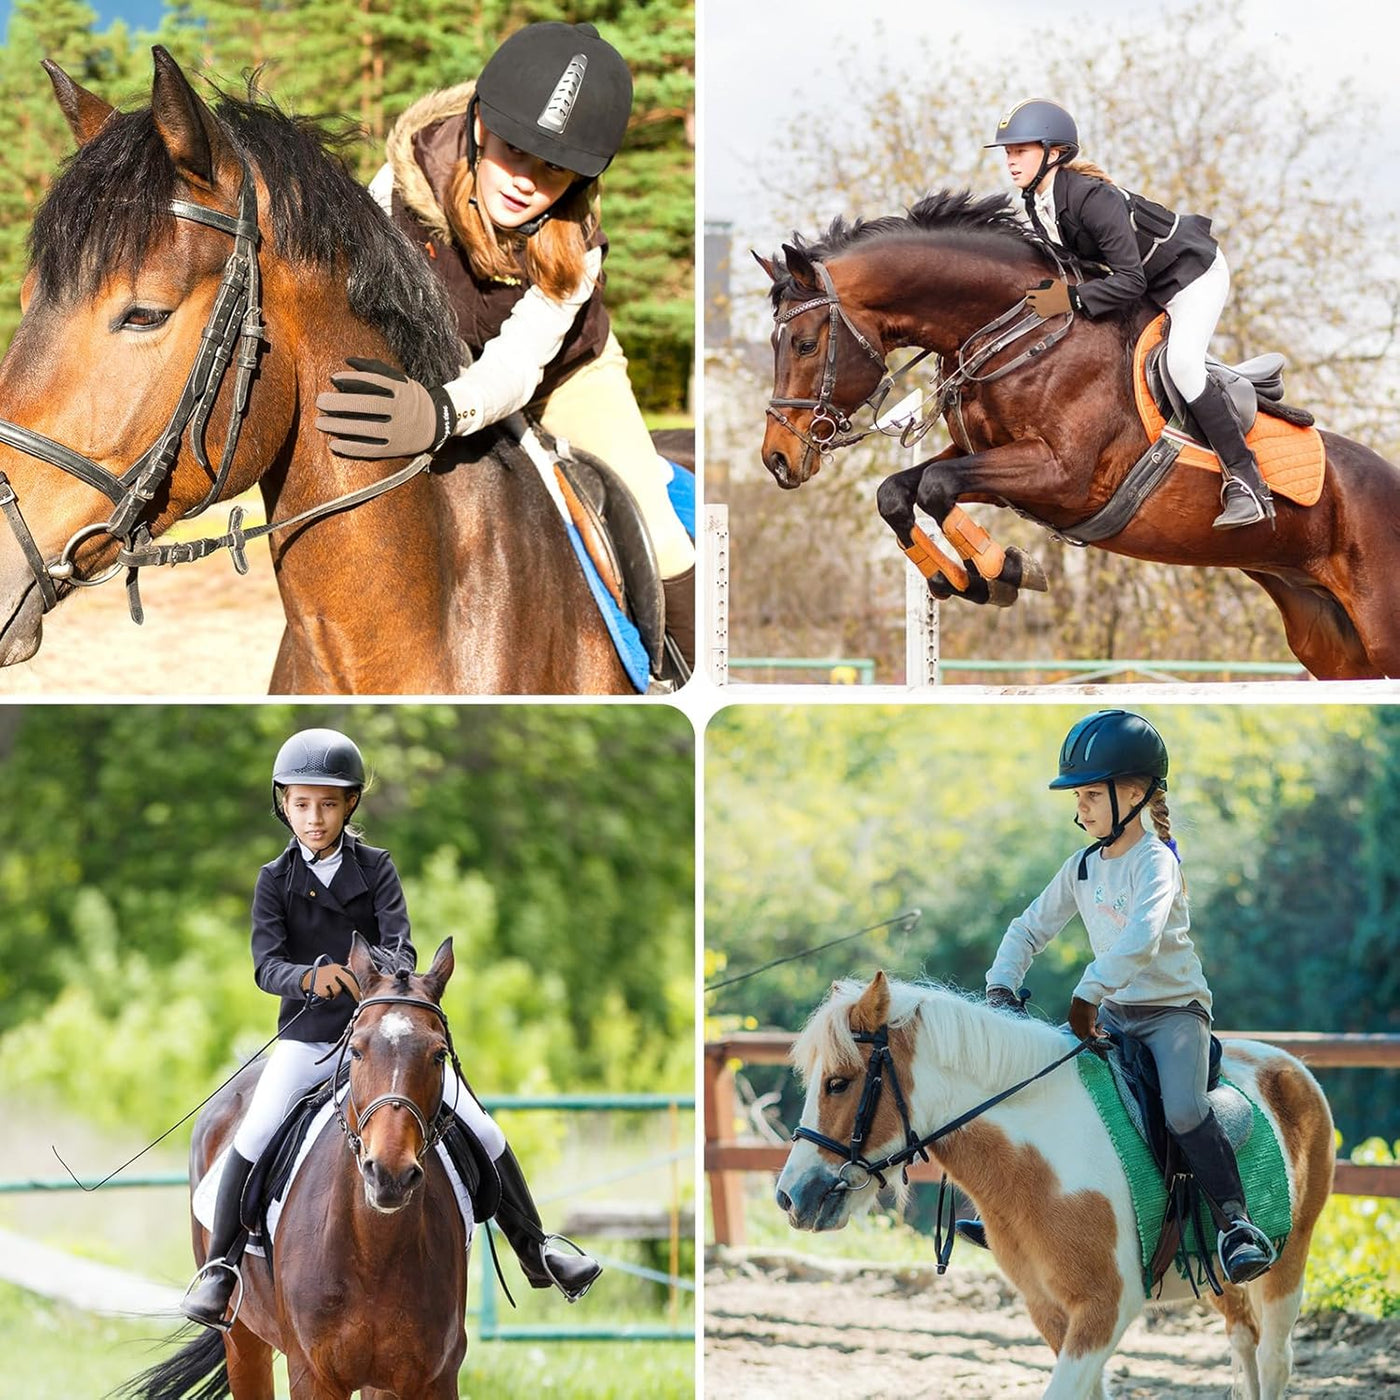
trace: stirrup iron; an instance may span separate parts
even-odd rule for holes
[[[582,1299],[601,1275],[601,1265],[597,1274],[575,1292],[571,1292],[555,1274],[549,1262],[548,1249],[551,1241],[558,1241],[568,1246],[580,1257],[591,1257],[577,1243],[561,1234],[553,1233],[544,1235],[540,1243],[540,1252],[541,1264],[551,1283],[565,1298],[568,1303],[573,1304]]]
[[[244,1295],[244,1285],[240,1266],[221,1257],[208,1261],[199,1268],[187,1287],[182,1299],[182,1314],[190,1320],[224,1334],[230,1332],[235,1325]],[[222,1269],[234,1274],[235,1288],[231,1298],[232,1311],[226,1320],[212,1321],[190,1317],[189,1313],[183,1313],[183,1302],[204,1275],[216,1269]]]

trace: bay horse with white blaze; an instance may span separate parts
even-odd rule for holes
[[[794,490],[818,471],[822,455],[865,434],[850,432],[850,417],[886,384],[884,357],[903,346],[936,352],[948,372],[943,413],[952,442],[930,460],[890,476],[880,487],[877,506],[903,548],[917,547],[915,507],[935,519],[956,545],[959,528],[985,535],[956,509],[959,500],[1008,506],[1055,530],[1071,530],[1103,508],[1149,446],[1130,383],[1133,347],[1158,310],[1144,302],[1130,314],[1043,328],[1004,344],[972,370],[963,372],[981,345],[996,345],[1030,286],[1062,272],[1001,196],[983,198],[943,191],[918,202],[905,217],[833,223],[821,240],[784,245],[783,258],[758,259],[773,280],[775,385],[762,446],[763,462],[780,486]],[[1322,433],[1326,459],[1320,500],[1306,508],[1280,497],[1276,523],[1218,532],[1210,527],[1219,507],[1219,476],[1199,469],[1173,468],[1131,519],[1097,546],[1130,557],[1170,564],[1239,568],[1263,587],[1282,615],[1289,647],[1313,675],[1326,679],[1400,677],[1400,471],[1373,451],[1336,434]],[[1008,603],[1018,587],[1045,587],[1038,564],[1008,548],[1006,569],[992,588],[974,565],[929,579],[935,596]],[[1026,354],[1040,334],[1046,348]]]
[[[249,538],[237,509],[220,539],[156,543],[174,522],[259,485],[270,521],[287,522],[271,536],[272,557],[287,622],[270,686],[275,693],[626,693],[632,690],[540,475],[511,435],[493,430],[452,441],[436,460],[367,462],[337,458],[313,423],[315,397],[348,354],[380,359],[429,384],[458,375],[463,355],[450,305],[426,261],[351,176],[326,133],[256,97],[203,102],[166,50],[156,47],[150,108],[121,113],[46,62],[58,102],[79,144],[35,217],[21,323],[0,368],[0,665],[27,660],[40,646],[43,616],[74,590],[127,570],[133,617],[141,617],[135,582],[143,566],[186,562],[227,547],[240,568]]]
[[[285,1198],[271,1259],[246,1254],[242,1262],[243,1292],[233,1326],[225,1335],[209,1329],[165,1361],[127,1383],[120,1393],[132,1400],[178,1400],[194,1389],[208,1400],[231,1393],[233,1400],[274,1400],[272,1350],[286,1354],[292,1400],[347,1400],[356,1390],[367,1400],[455,1400],[467,1339],[465,1328],[469,1242],[449,1177],[432,1145],[441,1127],[443,1064],[451,1053],[447,1023],[438,1003],[454,968],[451,939],[441,944],[426,974],[401,977],[377,971],[365,940],[355,934],[349,960],[364,995],[344,1039],[350,1086],[341,1108],[343,1133],[328,1123],[310,1150]],[[231,1139],[257,1079],[253,1069],[237,1076],[200,1115],[191,1144],[192,1190]],[[209,1232],[192,1217],[194,1252],[201,1266],[207,1258]]]
[[[1107,1400],[1104,1366],[1125,1330],[1145,1305],[1138,1230],[1128,1183],[1105,1127],[1071,1062],[1059,1067],[929,1144],[931,1159],[976,1202],[995,1261],[1022,1295],[1034,1323],[1056,1356],[1045,1400]],[[906,1148],[908,1130],[924,1138],[1012,1086],[1073,1055],[1076,1043],[1064,1030],[977,1003],[940,987],[889,981],[881,971],[870,983],[838,982],[793,1046],[793,1061],[807,1085],[800,1131],[845,1147],[855,1135],[874,1041],[887,1041],[886,1081],[859,1152],[875,1163]],[[1316,1081],[1294,1057],[1255,1041],[1229,1041],[1224,1052],[1224,1071],[1262,1110],[1276,1132],[1287,1168],[1293,1228],[1273,1269],[1243,1287],[1225,1284],[1223,1296],[1211,1300],[1224,1318],[1245,1400],[1281,1400],[1291,1371],[1290,1332],[1300,1307],[1310,1236],[1331,1188],[1335,1164],[1330,1109]],[[777,1184],[777,1201],[796,1229],[835,1230],[873,1203],[872,1174],[821,1141],[796,1140]],[[1170,1268],[1162,1283],[1164,1300],[1190,1297],[1189,1285]],[[893,1171],[889,1181],[901,1195],[907,1190]]]

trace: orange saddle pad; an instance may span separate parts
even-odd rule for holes
[[[1270,416],[1261,410],[1246,439],[1271,490],[1303,506],[1314,505],[1321,495],[1325,461],[1325,447],[1316,427],[1301,427]],[[1134,392],[1138,413],[1150,441],[1156,441],[1166,424],[1148,388],[1145,369],[1148,353],[1161,341],[1165,313],[1145,327],[1134,353]],[[1219,460],[1212,451],[1188,440],[1177,459],[1177,464],[1221,472]]]

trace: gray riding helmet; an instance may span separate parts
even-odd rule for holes
[[[1054,102],[1039,98],[1024,100],[1011,108],[998,124],[995,139],[983,149],[1025,144],[1039,144],[1042,150],[1041,164],[1036,176],[1025,189],[1024,197],[1029,199],[1047,173],[1074,158],[1080,149],[1076,122],[1068,111]],[[1064,147],[1063,153],[1052,161],[1049,154],[1055,147]]]
[[[274,815],[285,824],[289,825],[278,798],[279,789],[291,784],[298,784],[352,788],[358,793],[366,783],[366,772],[362,755],[353,741],[339,731],[325,728],[313,728],[297,732],[282,744],[274,761],[272,779],[272,803]]]
[[[483,125],[505,141],[537,158],[591,180],[605,171],[623,142],[631,111],[633,92],[631,73],[619,52],[599,36],[594,25],[544,22],[528,25],[509,37],[488,60],[477,81],[475,95]]]

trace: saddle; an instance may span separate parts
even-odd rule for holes
[[[1300,426],[1311,426],[1314,421],[1312,413],[1282,404],[1284,355],[1271,351],[1233,366],[1208,356],[1206,362],[1207,375],[1224,389],[1234,408],[1243,432],[1249,434],[1261,410]],[[1148,388],[1162,416],[1169,420],[1175,417],[1185,432],[1203,442],[1205,436],[1190,411],[1186,400],[1168,374],[1165,359],[1168,331],[1147,356],[1145,367]]]
[[[333,1087],[329,1079],[293,1104],[252,1169],[244,1189],[241,1210],[242,1223],[249,1233],[249,1250],[266,1254],[271,1268],[272,1250],[266,1246],[269,1238],[268,1216],[270,1208],[286,1194],[299,1154],[312,1125],[335,1091],[338,1095],[349,1080],[349,1065],[341,1067]],[[453,1114],[440,1141],[470,1197],[474,1219],[479,1223],[494,1217],[500,1207],[502,1186],[497,1168],[480,1140]]]
[[[618,607],[631,617],[643,639],[653,676],[661,676],[665,653],[665,602],[655,550],[634,496],[616,472],[600,459],[560,439],[556,443],[556,475],[572,519],[604,585]]]

